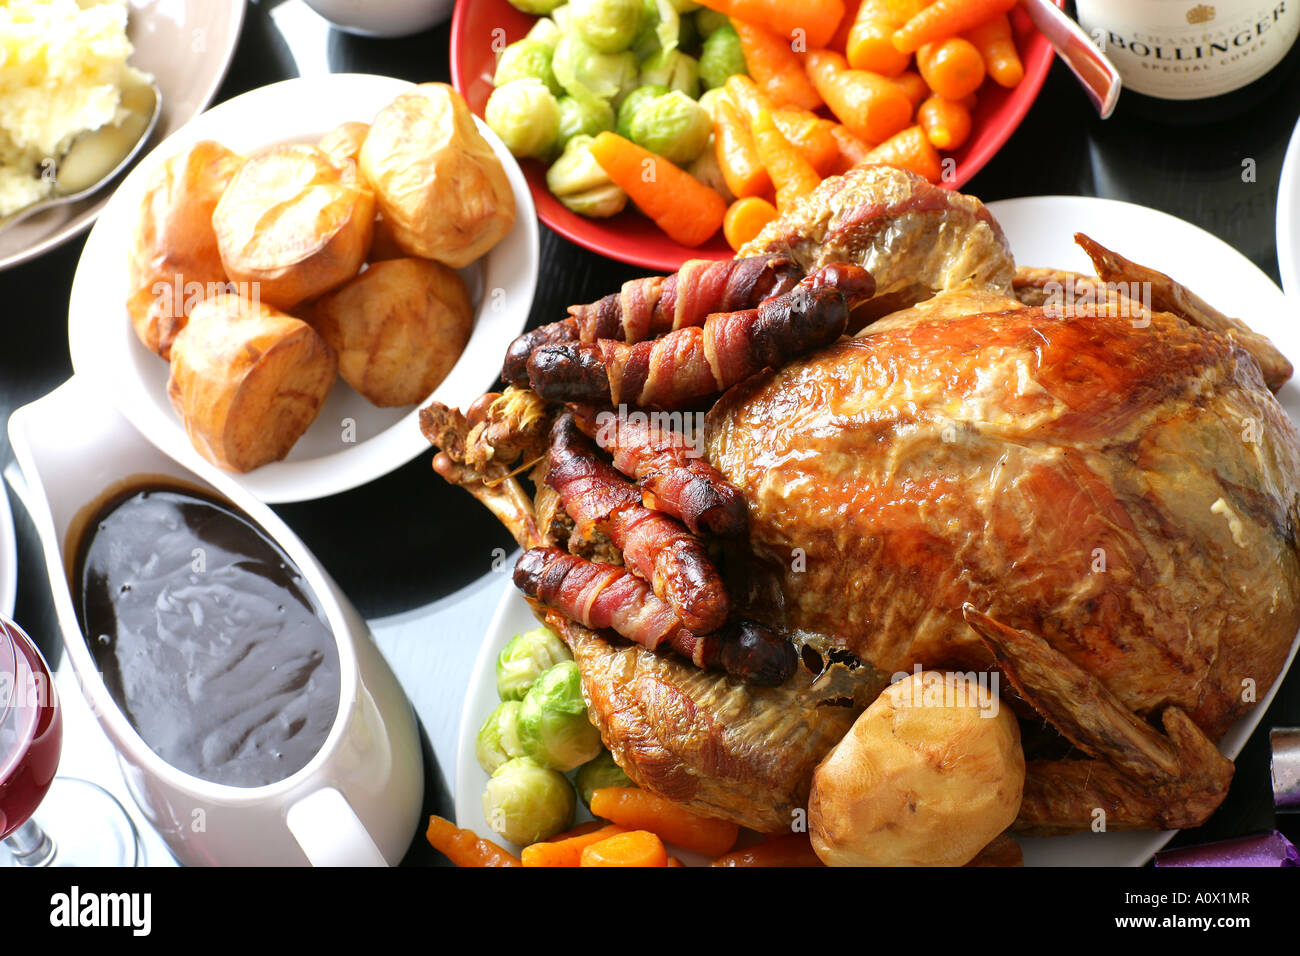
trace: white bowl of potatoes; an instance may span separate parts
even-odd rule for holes
[[[268,503],[315,499],[348,490],[388,473],[429,448],[418,427],[418,408],[430,400],[465,407],[496,380],[505,348],[526,324],[536,287],[539,247],[535,212],[525,180],[510,153],[449,87],[358,73],[292,79],[261,88],[214,107],[171,136],[143,159],[116,191],[87,240],[69,301],[69,343],[74,369],[160,449],[200,474],[214,468],[233,473],[248,490]],[[465,163],[480,171],[477,197],[465,195]],[[439,149],[453,154],[437,169]]]

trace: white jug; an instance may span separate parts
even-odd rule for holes
[[[14,412],[9,421],[10,440],[27,485],[27,503],[44,546],[53,598],[69,661],[94,713],[116,749],[130,793],[182,863],[192,865],[394,865],[404,856],[418,826],[424,786],[423,766],[416,721],[408,699],[374,643],[367,624],[303,543],[271,509],[244,491],[236,481],[215,471],[200,478],[157,450],[81,378],[75,376],[52,393]],[[245,514],[285,551],[313,590],[337,643],[340,674],[339,709],[327,738],[308,764],[285,780],[248,789],[212,783],[172,767],[149,748],[110,695],[79,626],[68,576],[76,550],[77,519],[108,492],[138,477],[156,483],[177,482],[222,498]]]

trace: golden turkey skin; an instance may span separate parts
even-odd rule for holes
[[[967,601],[1010,626],[1040,635],[1141,715],[1180,705],[1213,740],[1268,690],[1284,663],[1300,622],[1300,438],[1249,356],[1228,339],[1161,312],[1144,321],[1102,311],[1054,316],[1037,307],[987,310],[991,296],[957,291],[876,323],[863,334],[731,390],[709,415],[709,458],[744,494],[749,506],[751,544],[734,576],[739,600],[760,621],[824,635],[887,674],[921,666],[989,666],[993,660],[961,616]]]

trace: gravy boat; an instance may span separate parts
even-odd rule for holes
[[[192,865],[392,865],[405,855],[418,825],[424,787],[423,765],[416,721],[408,699],[374,642],[366,623],[317,560],[283,521],[269,508],[217,470],[200,477],[157,450],[79,376],[74,377],[48,395],[15,411],[8,422],[10,439],[27,485],[25,499],[44,546],[53,598],[69,661],[98,721],[115,747],[128,790],[181,863]],[[311,588],[337,644],[340,675],[339,707],[327,738],[306,766],[280,782],[249,788],[212,783],[175,768],[149,749],[108,691],[81,630],[74,607],[70,574],[81,529],[110,493],[147,481],[176,484],[220,497],[243,512],[286,552]]]

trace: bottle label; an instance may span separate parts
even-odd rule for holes
[[[1173,100],[1194,100],[1225,94],[1246,86],[1268,72],[1287,54],[1300,32],[1300,0],[1218,0],[1215,4],[1190,0],[1076,0],[1079,23],[1119,70],[1125,87],[1146,95]]]

